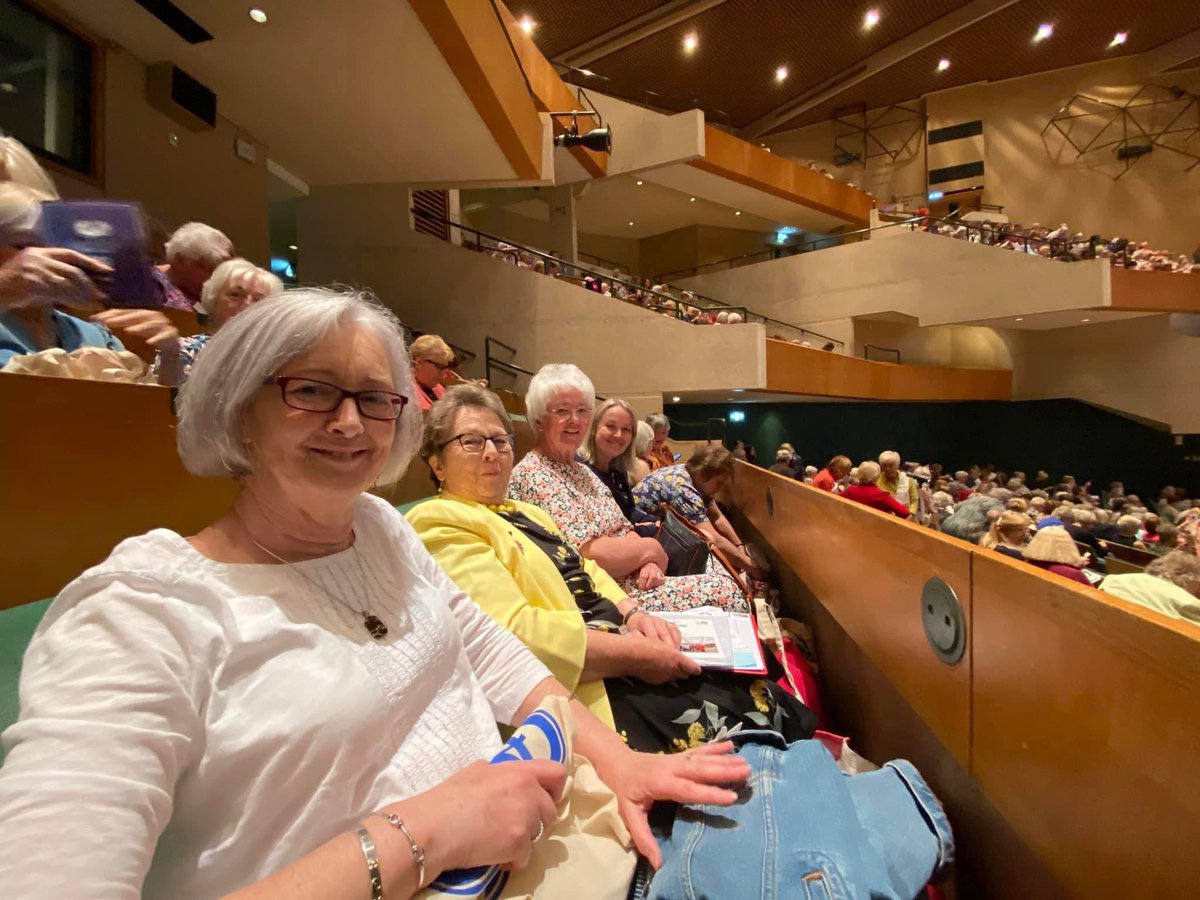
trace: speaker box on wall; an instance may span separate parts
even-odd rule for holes
[[[150,65],[147,70],[146,93],[150,105],[182,125],[194,131],[212,130],[216,125],[217,97],[213,91],[170,62]]]

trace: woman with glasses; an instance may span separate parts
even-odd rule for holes
[[[578,367],[568,364],[548,364],[532,378],[526,398],[527,415],[537,434],[536,446],[514,467],[508,496],[542,508],[566,537],[585,557],[598,563],[640,606],[649,611],[678,611],[703,606],[716,606],[740,612],[749,611],[742,588],[711,556],[706,573],[667,578],[667,555],[656,538],[640,536],[623,513],[607,487],[577,455],[590,427],[595,399],[593,384]]]
[[[454,353],[444,339],[437,335],[426,334],[416,338],[410,346],[409,350],[413,363],[413,378],[417,388],[417,400],[421,410],[428,411],[443,394],[445,390],[444,383],[453,376]]]
[[[365,490],[401,478],[420,436],[420,417],[399,324],[389,312],[357,295],[306,288],[248,309],[214,335],[179,394],[178,448],[185,466],[198,476],[235,478],[241,490],[228,513],[189,537],[162,528],[124,541],[101,563],[64,588],[42,621],[24,659],[20,719],[4,734],[8,752],[0,777],[0,883],[11,897],[120,896],[347,898],[411,897],[443,871],[493,865],[522,869],[556,823],[567,770],[547,760],[486,765],[502,746],[496,723],[519,724],[548,696],[570,697],[548,668],[449,580],[396,509]],[[729,806],[746,780],[750,767],[724,743],[673,756],[634,753],[582,703],[570,700],[576,746],[611,790],[634,844],[656,865],[663,859],[646,817],[656,799]],[[509,451],[506,435],[486,430],[488,452]],[[464,453],[479,442],[460,436]]]
[[[678,629],[641,609],[594,561],[581,556],[544,511],[534,505],[506,499],[514,461],[512,424],[497,396],[475,385],[450,388],[428,416],[420,452],[439,486],[438,498],[417,505],[406,515],[428,550],[456,584],[469,594],[495,621],[513,633],[603,721],[616,728],[630,748],[648,752],[675,752],[689,749],[738,727],[775,729],[789,742],[811,738],[815,721],[810,709],[772,683],[774,677],[708,672],[701,676],[699,667],[681,652]]]

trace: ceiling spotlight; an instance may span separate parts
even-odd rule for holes
[[[680,396],[672,396],[672,401],[675,402],[680,402],[681,398]]]
[[[249,17],[255,22],[261,24],[266,23],[268,18],[266,12],[259,8],[251,8],[249,11]]]
[[[1036,42],[1040,42],[1052,36],[1055,27],[1049,23],[1041,23],[1038,28],[1033,39]]]
[[[735,216],[739,216],[742,214],[740,210],[738,210],[734,212]]]
[[[875,9],[869,9],[864,16],[864,23],[863,28],[869,30],[878,24],[881,18],[879,11]]]
[[[1022,317],[1019,317],[1015,318],[1016,323],[1017,322],[1021,322],[1024,321],[1024,318]]]
[[[937,71],[940,72],[946,71],[951,65],[951,61],[946,58],[942,58],[938,63],[937,67]]]
[[[592,115],[586,111],[572,111],[568,112],[548,113],[552,119],[567,118],[571,120],[564,133],[554,136],[554,146],[567,148],[581,146],[594,152],[611,153],[612,147],[612,136],[611,129],[607,126],[598,127],[581,134],[579,130],[578,115]]]
[[[744,389],[732,389],[732,392],[737,393],[744,392]]]
[[[294,244],[288,244],[288,249],[292,251],[298,251],[298,245]]]
[[[695,198],[694,196],[689,198],[689,202],[695,202],[696,200],[696,196]]]
[[[1088,318],[1082,318],[1081,321],[1082,323],[1086,323],[1090,322],[1090,319]]]
[[[642,181],[644,180],[637,180],[636,183],[637,186],[642,186],[644,182]]]
[[[689,54],[694,52],[698,46],[698,38],[695,33],[689,33],[683,40],[683,49]]]
[[[1123,31],[1115,33],[1108,47],[1112,48],[1123,45],[1127,42],[1128,37],[1128,33]]]
[[[527,15],[519,19],[519,26],[526,35],[531,35],[537,24]]]
[[[775,80],[780,83],[787,79],[789,73],[787,66],[781,66],[776,69],[775,76]]]
[[[629,227],[633,227],[634,226],[634,222],[633,221],[629,221],[628,224]]]

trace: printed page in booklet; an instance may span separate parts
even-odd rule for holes
[[[703,667],[726,669],[749,674],[766,674],[766,665],[753,617],[748,614],[732,614],[715,607],[701,607],[684,612],[664,612],[655,614],[677,626],[681,632],[683,652]]]

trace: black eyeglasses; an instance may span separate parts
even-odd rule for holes
[[[336,410],[347,396],[353,399],[359,412],[363,417],[378,420],[393,420],[398,419],[409,398],[399,393],[379,390],[350,391],[329,383],[312,379],[288,376],[277,376],[268,380],[263,384],[279,386],[283,402],[289,407],[303,411],[327,413]]]
[[[509,453],[513,451],[515,444],[515,438],[513,434],[485,435],[474,433],[461,433],[450,438],[439,445],[439,450],[456,441],[466,452],[474,454],[483,452],[487,442],[491,441],[497,453]]]

